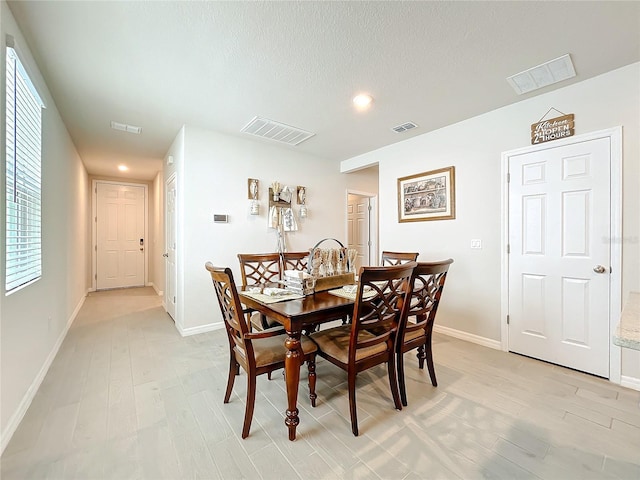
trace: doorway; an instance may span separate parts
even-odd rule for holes
[[[165,243],[167,251],[163,255],[165,258],[165,274],[166,282],[165,309],[172,319],[176,320],[177,284],[176,253],[177,239],[177,212],[176,208],[177,196],[177,189],[176,174],[174,173],[166,181],[165,209],[166,213],[165,230]]]
[[[147,271],[147,210],[147,186],[142,184],[124,183],[93,180],[94,219],[93,226],[93,290],[99,290],[142,286],[146,285]]]
[[[505,246],[503,257],[503,307],[506,319],[502,332],[503,349],[610,379],[619,382],[619,349],[610,342],[620,310],[621,284],[621,264],[620,245],[612,239],[620,238],[621,180],[621,128],[617,128],[503,153],[503,167],[505,174],[503,227]]]
[[[376,253],[377,249],[377,210],[376,195],[367,193],[347,191],[347,243],[348,248],[358,250],[355,272],[362,266],[377,265]]]

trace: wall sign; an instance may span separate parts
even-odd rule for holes
[[[568,137],[573,136],[575,132],[574,127],[574,114],[569,114],[558,117],[540,121],[531,125],[531,144],[533,145]]]

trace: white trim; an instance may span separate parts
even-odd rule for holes
[[[153,287],[154,290],[159,297],[163,297],[164,293],[163,291],[158,289],[158,287],[152,282],[150,282],[146,285]]]
[[[622,375],[621,378],[620,385],[624,387],[639,391],[640,391],[640,378],[631,377]]]
[[[500,318],[501,342],[501,350],[507,352],[508,350],[508,330],[507,317],[509,313],[509,267],[507,250],[509,243],[509,225],[508,221],[509,211],[509,183],[507,180],[509,169],[509,152],[503,152],[501,164],[501,223],[502,227],[501,244],[501,313]]]
[[[501,345],[500,341],[495,340],[480,336],[441,325],[434,325],[434,332],[443,334],[486,347],[498,350],[501,350]]]
[[[70,317],[65,327],[58,338],[40,370],[29,387],[18,407],[10,419],[1,435],[0,446],[0,454],[2,454],[19,426],[39,389],[62,344],[69,330],[85,301],[86,294],[80,300]]]
[[[183,337],[214,331],[224,328],[224,323],[220,322],[203,325],[195,327],[186,328],[186,329],[180,327],[177,322],[175,324],[178,331],[182,337]]]
[[[501,203],[502,240],[501,245],[501,268],[502,272],[501,285],[501,347],[502,351],[508,351],[508,327],[506,323],[506,318],[509,313],[508,268],[508,259],[507,250],[509,230],[508,217],[509,207],[508,203],[509,187],[507,180],[507,175],[510,157],[541,150],[604,138],[608,138],[610,142],[611,165],[610,170],[610,194],[611,198],[610,215],[610,257],[612,272],[610,276],[610,297],[609,320],[610,331],[609,338],[609,379],[612,383],[621,384],[621,349],[611,341],[620,317],[622,306],[622,235],[622,126],[611,128],[538,145],[520,148],[502,153],[501,182],[502,186]]]
[[[92,236],[91,252],[92,258],[91,265],[92,269],[91,276],[91,287],[93,291],[97,291],[97,282],[96,278],[97,270],[97,253],[96,249],[97,243],[97,224],[96,220],[97,214],[97,184],[100,183],[115,185],[142,187],[144,188],[144,237],[148,245],[150,244],[148,234],[149,230],[148,225],[149,220],[148,207],[149,200],[148,189],[148,184],[144,183],[126,182],[93,179],[91,188],[92,206],[92,218],[91,216]],[[147,286],[148,272],[148,254],[149,248],[144,248],[144,272],[143,285]]]
[[[611,160],[611,171],[610,175],[611,191],[610,237],[612,240],[610,244],[610,254],[612,271],[610,287],[610,324],[609,343],[610,347],[609,380],[617,384],[621,383],[621,376],[622,352],[621,347],[614,344],[612,340],[620,320],[622,305],[622,237],[623,230],[622,217],[623,198],[622,185],[623,180],[622,173],[623,154],[622,137],[622,125],[599,133],[605,134],[610,138]]]

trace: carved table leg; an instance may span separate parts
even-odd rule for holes
[[[289,440],[293,441],[296,437],[296,428],[299,423],[297,404],[297,399],[300,373],[301,361],[303,357],[301,353],[301,345],[300,340],[301,332],[288,332],[288,337],[285,341],[285,346],[288,350],[285,359],[285,375],[288,403],[288,407],[286,414],[285,423],[289,430]]]

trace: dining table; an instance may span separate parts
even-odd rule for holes
[[[263,295],[245,289],[240,291],[241,301],[245,306],[258,312],[280,323],[284,328],[287,334],[284,344],[287,350],[285,361],[285,375],[287,398],[287,409],[285,413],[285,424],[288,428],[289,440],[293,441],[296,437],[296,429],[299,424],[299,411],[297,407],[297,400],[302,359],[300,339],[303,331],[315,325],[346,318],[353,312],[355,299],[347,295],[338,295],[329,291],[321,291],[306,295],[292,295],[281,298],[271,299]]]

